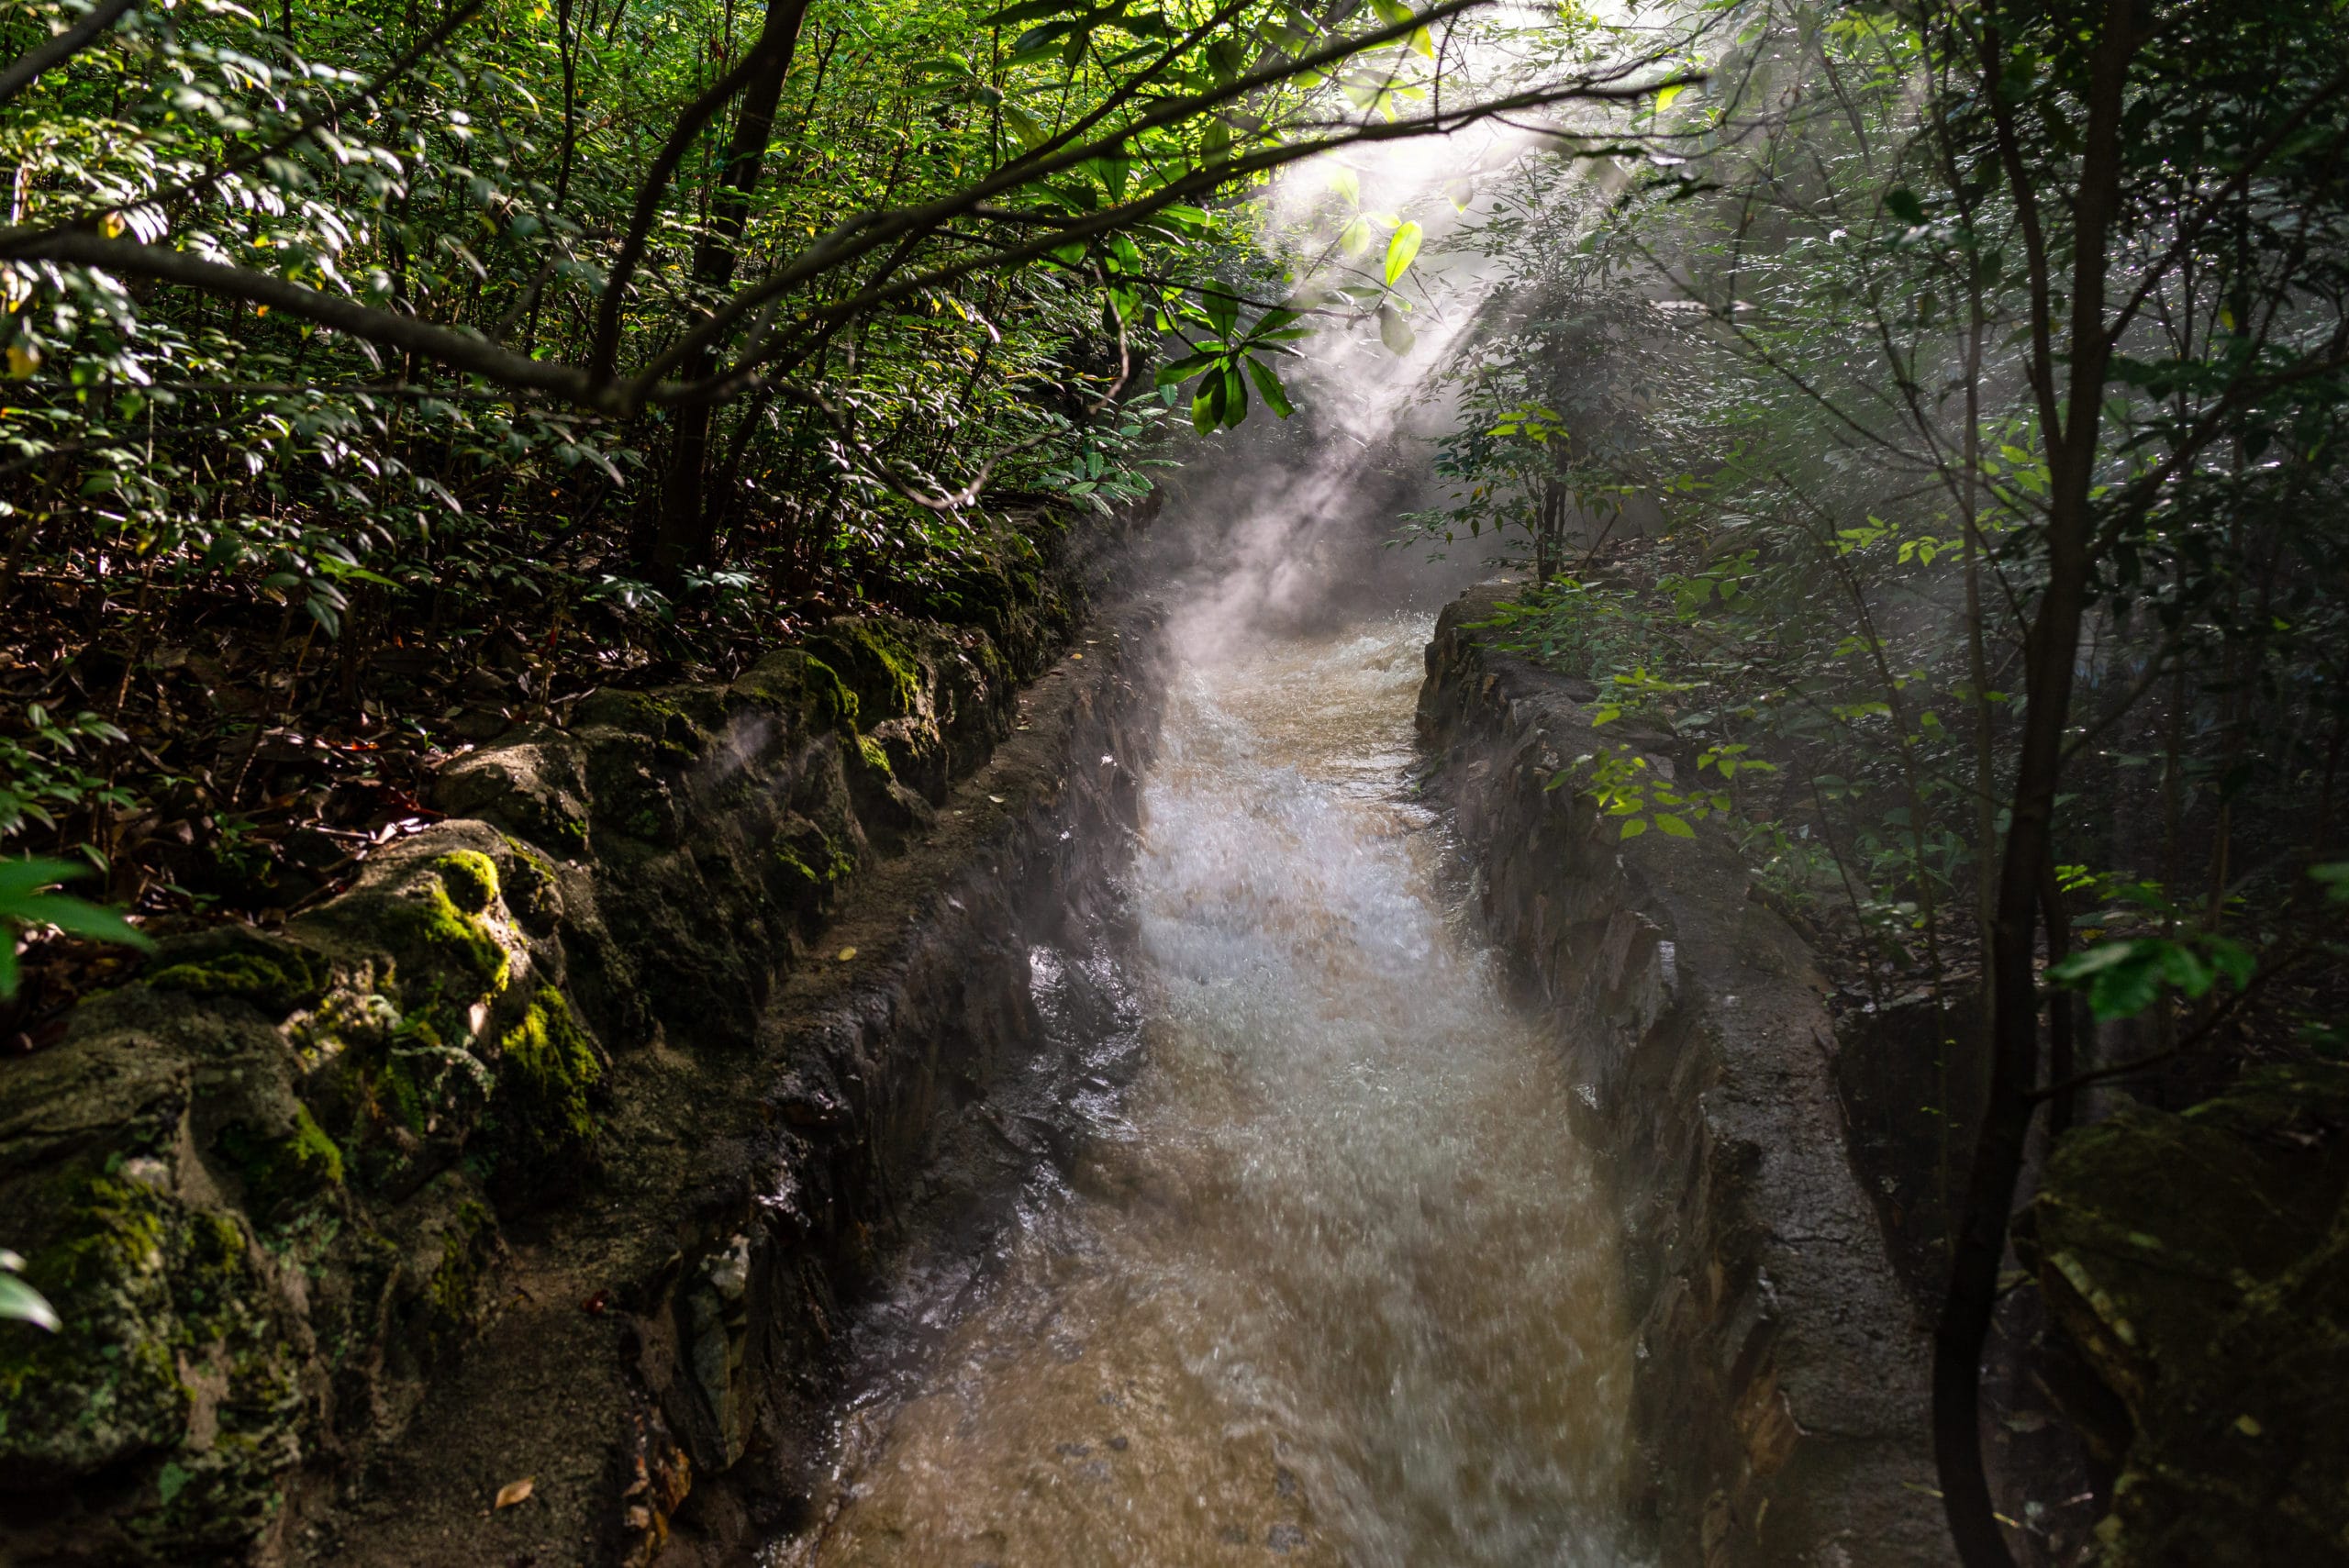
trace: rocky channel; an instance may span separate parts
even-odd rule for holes
[[[1619,842],[1588,798],[1553,784],[1576,756],[1598,750],[1592,688],[1494,649],[1478,631],[1507,590],[1478,589],[1446,607],[1431,647],[1418,717],[1476,884],[1475,908],[1575,1066],[1586,1139],[1606,1154],[1605,1176],[1620,1211],[1629,1307],[1638,1336],[1631,1424],[1639,1451],[1630,1507],[1652,1532],[1665,1568],[1807,1564],[1820,1568],[1902,1568],[1952,1562],[1927,1437],[1929,1349],[1844,1147],[1825,986],[1797,931],[1746,893],[1747,876],[1725,843],[1652,836]]]

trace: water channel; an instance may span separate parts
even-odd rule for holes
[[[1635,1561],[1616,1524],[1631,1355],[1619,1304],[1614,1232],[1587,1156],[1569,1132],[1567,1063],[1503,1001],[1494,962],[1459,917],[1442,815],[1414,797],[1412,715],[1430,618],[1408,615],[1193,654],[1174,672],[1132,876],[1133,938],[1083,979],[1111,1001],[1091,1049],[1136,1064],[1121,1088],[1101,1093],[1074,1164],[1028,1198],[1006,1247],[913,1365],[852,1415],[838,1487],[819,1528],[773,1558],[797,1568],[1042,1568],[1272,1562],[1378,1568],[1613,1568]],[[1038,953],[1040,996],[1064,993],[1063,956]]]

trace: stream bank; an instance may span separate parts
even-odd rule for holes
[[[76,1008],[57,1042],[0,1065],[0,1210],[65,1330],[0,1324],[0,1540],[17,1563],[731,1562],[789,1512],[825,1425],[844,1308],[908,1226],[984,1227],[1006,1170],[1025,1163],[1020,1106],[1064,1099],[1060,1063],[1035,1060],[1030,944],[1097,916],[1123,849],[1152,723],[1147,610],[1081,617],[1100,571],[1081,550],[1046,572],[1015,573],[980,625],[841,620],[724,685],[599,694],[563,728],[522,728],[462,760],[439,781],[444,820],[374,858],[353,890],[274,929],[219,929],[170,940],[137,981]]]
[[[1639,1339],[1629,1422],[1637,1447],[1631,1509],[1653,1533],[1665,1568],[1811,1564],[1819,1568],[1899,1568],[1952,1562],[1927,1435],[1929,1345],[1893,1269],[1871,1205],[1848,1159],[1837,1099],[1826,988],[1798,935],[1748,894],[1745,872],[1723,843],[1603,834],[1590,801],[1548,783],[1576,756],[1595,750],[1588,686],[1488,647],[1475,631],[1509,588],[1471,590],[1443,611],[1429,651],[1418,716],[1422,740],[1442,762],[1433,784],[1453,807],[1464,855],[1480,878],[1476,906],[1579,1079],[1579,1132],[1599,1151],[1623,1238],[1628,1308]]]

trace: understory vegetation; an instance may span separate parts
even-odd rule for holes
[[[1211,429],[1288,403],[1275,364],[1312,326],[1395,317],[1410,239],[1390,234],[1342,291],[1294,297],[1253,244],[1248,198],[1284,163],[1470,122],[1642,97],[1672,74],[1639,35],[1586,24],[1530,29],[1474,72],[1462,64],[1464,6],[1070,3],[927,6],[827,0],[471,0],[291,8],[42,0],[0,12],[0,168],[9,171],[0,323],[0,850],[88,864],[82,890],[156,921],[277,918],[331,895],[373,849],[429,821],[429,781],[447,757],[522,721],[562,721],[596,687],[723,678],[825,618],[875,610],[978,623],[1037,585],[1068,530],[1141,502],[1168,422]],[[22,1036],[126,962],[111,949],[44,943],[0,1040]],[[49,894],[45,927],[123,931]]]

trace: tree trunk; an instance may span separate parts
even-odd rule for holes
[[[697,290],[723,291],[732,280],[751,205],[768,150],[782,89],[791,68],[807,0],[769,0],[762,32],[751,50],[762,67],[746,86],[723,166],[720,187],[708,227],[696,249],[691,277]],[[672,584],[687,567],[709,564],[713,513],[705,496],[712,418],[712,406],[706,402],[676,407],[661,486],[658,517],[648,563],[656,581]],[[699,351],[678,368],[678,379],[689,382],[708,374],[716,366],[716,350]]]
[[[1933,1429],[1937,1464],[1954,1543],[1966,1568],[2012,1568],[2013,1560],[1995,1512],[1980,1445],[1980,1363],[1996,1307],[2010,1213],[2028,1136],[2040,1064],[2037,940],[2043,880],[2053,851],[2052,817],[2062,773],[2073,681],[2089,584],[2095,518],[2092,502],[2104,392],[2113,347],[2104,321],[2109,239],[2120,206],[2121,113],[2130,65],[2140,46],[2132,0],[2105,0],[2090,57],[2077,186],[2069,195],[2072,234],[2066,352],[2059,355],[2044,325],[2054,307],[2050,247],[2031,217],[2035,322],[2032,367],[2050,465],[2046,583],[2026,640],[2026,708],[1992,930],[1991,1076],[1963,1216],[1953,1236],[1951,1269],[1934,1343]],[[2002,98],[2008,53],[1993,22],[1983,41],[1984,89],[1994,102]],[[2027,176],[2012,134],[2012,103],[1995,104],[2009,177],[2021,186]],[[2059,371],[2069,375],[2059,411],[2056,395]]]

